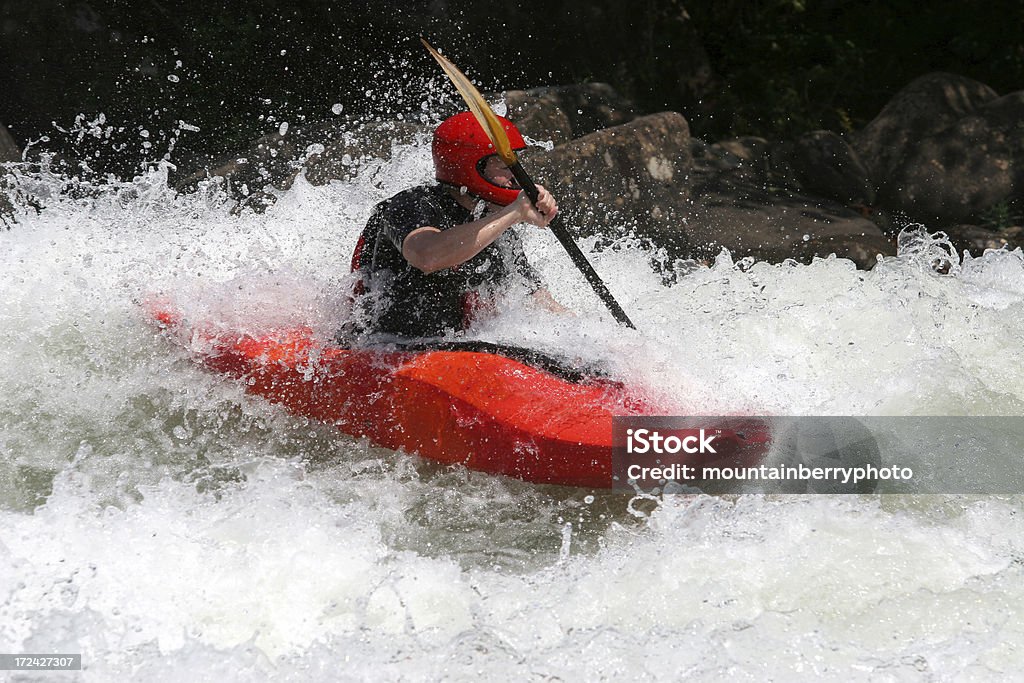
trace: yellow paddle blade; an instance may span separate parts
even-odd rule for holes
[[[510,166],[517,163],[517,157],[511,146],[506,132],[492,109],[476,88],[464,74],[451,62],[435,50],[422,36],[421,41],[452,81],[494,146],[496,152],[505,164]]]

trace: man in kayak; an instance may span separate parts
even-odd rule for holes
[[[542,286],[539,276],[526,260],[521,241],[511,226],[524,222],[545,228],[558,212],[555,200],[542,186],[536,207],[519,188],[509,170],[495,154],[492,144],[472,113],[464,112],[445,120],[434,133],[432,151],[438,185],[419,186],[401,192],[376,206],[356,246],[351,267],[361,274],[352,325],[359,333],[380,332],[406,337],[436,336],[463,329],[488,306],[497,292],[519,280],[539,303],[552,310],[565,311]],[[514,124],[499,116],[514,149],[525,149],[525,142]]]

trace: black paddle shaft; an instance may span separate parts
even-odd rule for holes
[[[551,231],[562,245],[577,268],[584,276],[593,289],[609,310],[617,322],[635,330],[635,326],[613,296],[566,229],[561,220],[561,216],[556,216],[548,226]],[[508,167],[520,185],[534,204],[538,201],[539,191],[529,175],[518,161]]]

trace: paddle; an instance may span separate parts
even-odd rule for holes
[[[512,150],[506,133],[490,106],[471,82],[455,65],[437,52],[425,39],[421,38],[422,42],[452,81],[493,144],[497,154],[509,169],[533,203],[537,202],[539,193],[529,174],[523,169],[514,150]],[[556,216],[548,226],[566,251],[575,265],[607,307],[617,322],[635,330],[633,324],[574,241],[561,221],[561,216]]]

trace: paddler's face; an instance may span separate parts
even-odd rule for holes
[[[490,182],[503,188],[514,189],[518,189],[518,186],[511,172],[498,156],[494,155],[487,158],[483,167],[483,176]]]

